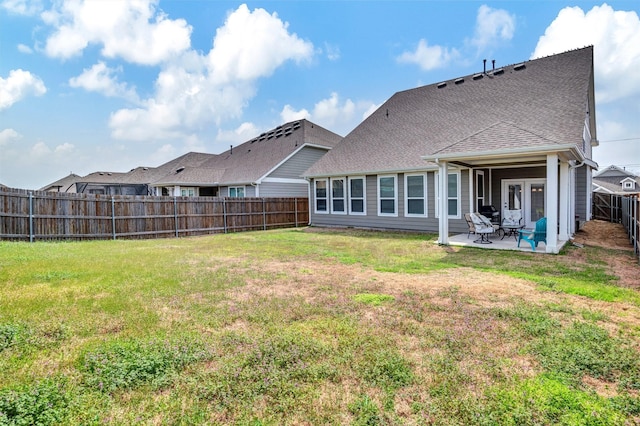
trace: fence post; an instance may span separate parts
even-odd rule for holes
[[[116,230],[115,211],[115,199],[112,195],[111,199],[111,203],[112,223],[112,239],[115,240],[116,240]]]
[[[297,198],[294,198],[294,202],[295,220],[295,226],[297,229],[298,225],[298,215],[297,202]]]
[[[33,218],[33,193],[29,191],[29,241],[32,243],[34,240]]]
[[[227,199],[223,198],[223,224],[224,232],[226,235],[227,231],[227,223],[226,204],[226,200]]]
[[[263,230],[265,230],[267,229],[266,222],[266,207],[265,198],[262,198],[262,202],[263,218]]]
[[[175,235],[177,239],[179,236],[179,226],[178,219],[177,200],[177,196],[174,196],[174,217],[175,231]]]

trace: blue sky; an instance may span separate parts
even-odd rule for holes
[[[303,117],[344,136],[395,92],[481,71],[483,58],[500,66],[594,44],[599,148],[594,149],[594,159],[602,167],[615,164],[640,173],[640,2],[634,0],[602,2],[541,0],[531,1],[291,1],[121,0],[0,0],[0,183],[12,187],[36,189],[72,173],[83,175],[96,171],[124,172],[138,166],[157,166],[189,151],[220,153],[286,121]]]

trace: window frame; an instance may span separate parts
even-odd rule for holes
[[[421,218],[428,217],[428,202],[427,173],[410,173],[404,175],[404,217],[419,217]],[[411,197],[409,194],[409,187],[408,182],[411,177],[423,177],[422,188],[423,193],[421,197]],[[409,211],[409,200],[419,200],[423,200],[423,214],[411,213]]]
[[[227,191],[228,195],[228,197],[233,198],[244,198],[246,197],[246,193],[245,186],[230,186]],[[238,196],[238,190],[241,189],[242,191],[242,196]],[[235,189],[236,195],[231,195],[232,188],[234,191]]]
[[[197,189],[194,187],[180,187],[180,196],[194,197],[198,195]],[[185,191],[187,192],[185,195]]]
[[[314,213],[319,214],[329,214],[329,183],[327,178],[320,179],[314,179],[314,190],[313,194],[314,204]],[[325,186],[325,197],[318,197],[318,182],[324,182]],[[325,200],[325,210],[318,210],[318,200],[323,200],[321,199]]]
[[[336,177],[330,179],[330,208],[331,214],[336,214],[347,215],[347,191],[346,184],[347,180],[346,177]],[[342,197],[334,197],[334,182],[342,182]],[[342,200],[343,204],[343,210],[336,210],[333,202],[337,200]]]
[[[398,217],[398,177],[396,173],[391,175],[377,175],[377,206],[378,216],[393,217]],[[392,177],[394,185],[394,193],[393,198],[385,197],[383,198],[381,195],[381,183],[380,185],[382,179],[387,179]],[[394,203],[394,212],[390,213],[382,212],[382,201],[384,200],[388,201],[388,200],[392,199]]]
[[[447,176],[456,175],[457,183],[457,197],[451,197],[449,193],[447,202],[452,199],[456,199],[457,203],[457,210],[456,214],[452,214],[449,212],[448,218],[453,219],[460,219],[461,217],[462,202],[461,183],[461,170],[455,171],[449,171]],[[437,170],[434,174],[435,178],[434,181],[436,206],[435,211],[435,217],[439,219],[439,200],[440,196],[439,191],[439,173]]]
[[[355,176],[347,178],[348,210],[348,215],[361,215],[363,216],[367,214],[366,193],[366,176]],[[357,180],[362,180],[362,197],[354,197],[352,194],[351,182]],[[352,200],[362,200],[363,212],[353,211]]]

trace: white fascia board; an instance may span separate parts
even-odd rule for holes
[[[295,150],[291,153],[260,177],[253,183],[259,184],[263,182],[265,178],[266,178],[278,168],[290,159],[304,148],[306,147],[310,147],[322,149],[326,149],[328,151],[332,148],[316,144],[304,143],[300,145],[300,147]]]
[[[576,144],[552,144],[533,148],[529,147],[525,147],[509,149],[504,149],[488,151],[466,152],[447,154],[438,154],[421,156],[421,159],[428,161],[441,161],[467,160],[487,159],[505,157],[503,158],[516,157],[520,157],[524,154],[532,154],[539,155],[570,151],[580,160],[585,160],[584,156],[577,149]]]
[[[267,177],[263,179],[262,178],[261,183],[283,183],[308,184],[308,181],[304,179],[284,178],[275,178]]]
[[[327,174],[304,175],[304,179],[311,179],[331,177],[359,176],[388,174],[411,173],[438,171],[438,167],[426,165],[424,167],[405,169],[384,169],[360,171],[339,172]],[[451,165],[448,167],[458,169],[458,165]]]

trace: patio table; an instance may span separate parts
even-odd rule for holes
[[[503,231],[503,235],[501,239],[503,239],[507,236],[513,236],[517,241],[518,232],[519,230],[524,228],[524,225],[517,224],[519,225],[502,225],[501,228]]]

